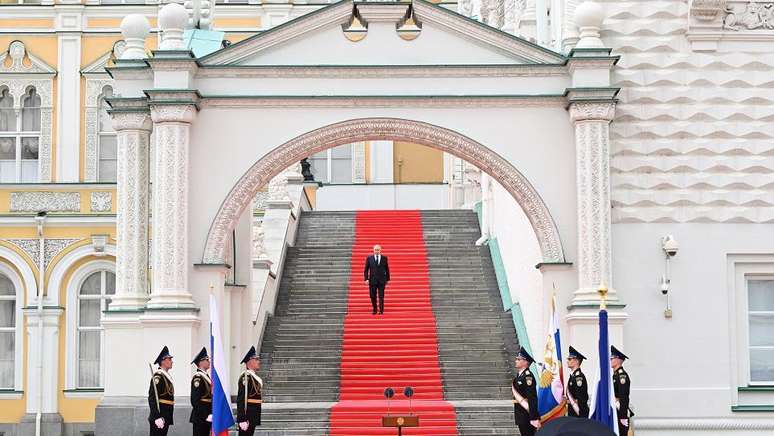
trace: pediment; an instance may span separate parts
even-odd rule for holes
[[[349,0],[343,0],[198,59],[202,66],[256,66],[279,65],[307,66],[340,65],[372,66],[401,65],[503,65],[526,64],[562,64],[566,59],[561,55],[423,0],[416,0],[412,3],[353,2]],[[420,35],[412,40],[403,40],[395,29],[405,14],[412,14],[421,27]],[[364,39],[354,42],[347,38],[343,29],[352,19],[354,7],[367,25]]]
[[[17,74],[24,74],[33,73],[38,74],[42,73],[47,74],[56,74],[56,69],[52,67],[45,62],[28,51],[24,43],[18,40],[14,40],[9,44],[8,48],[4,53],[0,54],[0,74],[4,73]]]
[[[125,41],[121,40],[115,42],[112,49],[102,55],[90,64],[83,68],[81,72],[85,75],[95,75],[102,74],[107,75],[106,67],[112,66],[115,59],[119,58],[125,49]]]

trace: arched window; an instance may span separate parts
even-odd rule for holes
[[[16,117],[13,96],[8,94],[8,89],[0,89],[0,183],[39,182],[39,151],[41,128],[41,99],[34,87],[28,87],[21,99],[21,118]]]
[[[0,389],[13,389],[15,378],[16,316],[16,290],[12,281],[4,274],[0,272]]]
[[[109,106],[106,100],[113,96],[113,89],[109,86],[105,86],[102,91],[99,101],[99,114],[98,151],[98,162],[97,173],[98,181],[103,182],[116,182],[117,160],[117,143],[116,134],[113,129],[111,119],[108,113]]]
[[[101,357],[103,353],[103,331],[101,323],[102,313],[108,306],[111,300],[111,296],[115,294],[115,273],[103,270],[91,273],[81,284],[78,295],[77,334],[77,357],[77,388],[96,388],[102,386],[102,378]]]

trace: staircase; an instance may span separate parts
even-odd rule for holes
[[[296,245],[289,249],[282,277],[275,315],[269,319],[261,348],[262,363],[261,374],[265,381],[263,423],[255,435],[330,435],[330,408],[339,401],[342,372],[342,347],[345,317],[355,303],[363,313],[363,322],[371,319],[367,290],[355,300],[349,300],[348,292],[365,255],[360,248],[352,261],[355,230],[355,212],[306,212],[301,217]],[[443,399],[455,405],[457,433],[461,435],[516,435],[510,391],[512,359],[518,348],[515,332],[509,314],[504,313],[488,248],[474,246],[480,233],[476,215],[469,210],[421,211],[422,232],[428,264],[430,295],[437,336],[437,357],[441,375]],[[355,376],[375,380],[393,378],[388,374],[368,374],[356,369]],[[343,417],[354,424],[364,412],[349,411]],[[390,285],[387,287],[386,313],[391,309]],[[357,316],[349,325],[356,326],[361,315]],[[353,399],[360,395],[352,390]],[[384,255],[391,256],[386,246]]]
[[[422,211],[424,236],[430,267],[432,305],[438,327],[439,354],[444,387],[444,398],[456,405],[459,435],[513,435],[518,433],[513,418],[510,385],[514,373],[512,364],[519,347],[510,314],[503,312],[501,299],[489,250],[486,246],[476,247],[475,242],[481,236],[477,215],[471,210]]]
[[[352,213],[315,212],[303,215],[299,224],[296,244],[288,250],[281,281],[275,315],[268,320],[261,349],[262,367],[260,372],[265,382],[262,423],[255,435],[279,436],[328,435],[329,408],[338,400],[343,322],[347,304],[347,291],[349,286],[351,249],[354,230],[354,217]]]

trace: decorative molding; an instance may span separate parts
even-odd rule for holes
[[[364,118],[341,122],[323,127],[297,137],[274,149],[252,166],[235,185],[224,200],[211,225],[204,250],[202,263],[221,264],[225,258],[225,250],[232,230],[245,208],[249,207],[258,190],[287,167],[304,157],[338,145],[370,140],[407,140],[442,150],[472,163],[497,179],[522,207],[534,230],[540,246],[544,262],[564,262],[564,254],[558,230],[547,207],[534,188],[524,176],[506,160],[483,145],[463,135],[441,127],[421,122],[391,118]]]
[[[112,192],[92,192],[90,200],[91,206],[90,205],[91,212],[110,212],[112,207]]]
[[[39,163],[38,173],[40,183],[51,182],[52,112],[52,90],[53,78],[43,79],[33,79],[30,77],[41,77],[38,75],[30,76],[15,74],[4,75],[0,73],[0,88],[7,87],[11,96],[13,96],[17,110],[21,110],[22,99],[26,89],[31,86],[34,87],[41,100],[40,114],[41,118],[40,124],[41,128],[39,139],[38,159]]]
[[[352,183],[366,183],[366,155],[365,151],[366,147],[366,142],[359,142],[352,144]]]
[[[570,114],[570,118],[573,123],[578,123],[584,121],[604,121],[609,122],[613,120],[615,113],[615,102],[575,102],[571,104],[569,110]]]
[[[658,418],[639,418],[636,423],[637,429],[652,430],[671,430],[694,431],[719,431],[738,430],[757,431],[774,430],[774,421],[770,419],[761,419],[757,420],[751,419],[717,418],[670,419]]]
[[[97,171],[99,158],[98,155],[100,106],[99,99],[105,86],[109,86],[114,87],[114,81],[108,78],[98,79],[86,78],[85,124],[85,182],[96,182],[98,177]],[[119,97],[116,93],[112,95]]]
[[[117,132],[131,131],[144,131],[149,132],[152,130],[153,126],[150,114],[146,112],[113,112],[111,115],[114,130]]]
[[[266,203],[268,199],[268,191],[263,190],[258,192],[257,192],[255,196],[255,207],[254,205],[255,210],[265,210],[266,206]]]
[[[153,105],[151,108],[151,117],[154,123],[167,123],[171,122],[186,123],[191,123],[195,117],[196,109],[194,105]]]
[[[723,19],[723,29],[734,31],[745,30],[774,30],[774,2],[768,1],[764,2],[758,1],[749,1],[742,5],[738,4],[730,4],[724,8],[725,15]]]
[[[564,106],[568,103],[566,97],[557,95],[530,96],[446,96],[439,96],[291,96],[266,96],[244,97],[216,96],[206,97],[201,103],[201,107],[240,108],[244,107],[291,108],[350,108],[356,105],[385,108],[390,107],[432,108],[453,107],[487,108],[498,107],[551,107]]]
[[[720,13],[725,11],[727,0],[692,0],[690,9],[691,15],[700,21],[713,21]]]
[[[24,192],[11,192],[10,207],[10,212],[38,212],[42,211],[51,212],[80,212],[80,192],[74,192],[36,191],[26,191]]]
[[[56,69],[50,66],[40,59],[28,52],[25,45],[22,41],[14,40],[9,45],[9,49],[0,55],[0,74],[7,73],[19,73],[23,74],[34,73],[45,73],[53,75],[56,74]]]
[[[44,269],[48,267],[52,259],[69,246],[81,240],[77,238],[64,238],[60,239],[54,238],[44,240]],[[36,238],[21,238],[17,239],[7,239],[5,240],[15,245],[29,255],[36,265],[39,260],[40,250],[40,241]]]

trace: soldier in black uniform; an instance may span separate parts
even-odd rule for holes
[[[613,371],[614,394],[616,399],[617,415],[620,436],[626,436],[629,432],[630,423],[629,419],[632,415],[630,412],[630,379],[623,367],[623,363],[628,357],[615,347],[611,345],[611,364]]]
[[[567,416],[576,417],[589,418],[589,403],[588,386],[586,378],[581,369],[582,361],[586,358],[570,345],[567,360],[568,366],[572,371],[568,380],[568,384],[567,388],[569,404]]]
[[[239,436],[253,436],[255,431],[255,427],[261,425],[261,415],[262,393],[263,382],[256,372],[260,366],[260,360],[253,345],[244,357],[241,363],[245,363],[246,369],[240,376],[238,381],[237,410],[237,424]]]
[[[522,346],[515,359],[515,364],[517,371],[517,375],[512,382],[512,391],[514,398],[514,410],[515,422],[518,427],[522,436],[533,436],[538,428],[540,428],[540,416],[538,410],[537,387],[537,380],[528,367],[535,361]]]
[[[154,362],[159,367],[153,374],[150,381],[148,400],[150,411],[148,418],[150,426],[149,436],[166,436],[170,426],[174,424],[173,420],[174,402],[174,387],[172,379],[168,372],[173,366],[172,357],[169,353],[169,348],[165,345]]]
[[[210,362],[206,348],[202,348],[192,362],[197,368],[192,377],[190,398],[192,407],[191,415],[189,420],[193,425],[193,436],[210,436],[212,417],[212,384],[211,379],[207,371],[210,367]]]

